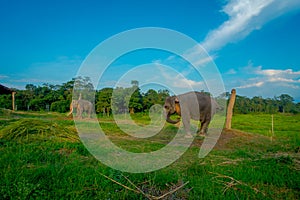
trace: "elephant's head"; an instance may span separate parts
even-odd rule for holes
[[[71,104],[72,108],[77,108],[78,104],[78,100],[72,100]]]
[[[78,100],[72,100],[72,102],[70,104],[70,112],[67,114],[68,116],[71,115],[75,107],[76,110],[78,105]]]
[[[167,123],[168,122],[174,124],[178,123],[181,120],[179,119],[178,119],[175,121],[171,119],[170,118],[171,115],[175,113],[178,113],[176,114],[181,115],[180,107],[178,98],[175,96],[170,96],[172,97],[167,97],[165,101],[164,107],[164,111]]]

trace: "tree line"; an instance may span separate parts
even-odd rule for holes
[[[241,96],[236,95],[236,102],[234,108],[234,113],[240,113],[244,114],[251,113],[267,113],[271,114],[276,113],[291,113],[295,114],[300,113],[300,103],[296,103],[294,102],[294,98],[287,94],[281,94],[280,96],[276,96],[273,98],[263,98],[260,96],[256,96],[252,98]]]
[[[110,115],[113,109],[117,113],[124,113],[128,112],[132,113],[141,112],[148,112],[152,105],[157,104],[163,105],[166,97],[170,96],[169,90],[160,90],[158,91],[151,89],[144,93],[140,89],[137,81],[131,81],[131,87],[126,88],[120,87],[114,88],[105,88],[95,91],[95,98],[91,98],[86,95],[94,94],[90,91],[94,92],[94,88],[89,77],[78,77],[60,85],[45,84],[38,86],[31,84],[27,84],[24,90],[17,90],[15,97],[15,103],[17,110],[29,111],[50,111],[64,113],[69,111],[69,107],[73,97],[76,100],[79,96],[79,92],[83,94],[82,99],[95,99],[94,103],[96,112],[105,115]],[[294,98],[287,94],[282,94],[273,98],[263,98],[259,96],[251,98],[237,95],[233,113],[279,113],[300,113],[300,103],[294,103]],[[0,107],[10,109],[12,104],[11,99],[11,95],[0,95]],[[215,98],[218,102],[225,102],[220,99],[229,98],[229,93],[225,93]],[[79,91],[73,92],[73,87],[79,88]]]
[[[132,86],[128,88],[118,87],[114,89],[112,88],[105,88],[95,91],[89,77],[78,77],[60,85],[45,84],[38,86],[31,84],[27,84],[24,90],[16,90],[15,99],[16,110],[29,111],[48,111],[64,113],[69,111],[70,105],[72,98],[77,100],[81,93],[83,99],[95,99],[94,103],[96,112],[106,115],[110,115],[113,110],[118,113],[131,112],[129,113],[142,112],[146,112],[155,104],[163,104],[166,97],[170,95],[168,90],[160,90],[158,91],[151,89],[144,93],[141,92],[137,81],[131,81]],[[12,102],[11,95],[0,95],[0,107],[3,108],[11,109]],[[73,91],[74,86],[79,90]],[[95,98],[90,96],[95,93]]]

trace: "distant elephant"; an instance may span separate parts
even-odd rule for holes
[[[91,116],[91,115],[93,108],[93,104],[89,101],[80,99],[78,100],[72,100],[71,104],[70,105],[70,112],[67,114],[69,115],[74,112],[73,111],[74,107],[76,110],[76,114],[77,112],[76,116],[79,118],[83,118],[82,117],[83,112],[86,112],[88,116],[89,119]]]
[[[183,124],[188,137],[191,137],[190,130],[190,119],[199,120],[201,124],[200,134],[207,134],[208,126],[212,118],[219,106],[217,102],[208,95],[202,92],[190,92],[176,96],[167,97],[165,101],[164,108],[165,117],[167,122],[174,124],[178,123],[180,121],[180,117],[175,121],[169,118],[171,115],[176,113],[182,117]]]

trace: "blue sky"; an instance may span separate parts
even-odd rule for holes
[[[159,27],[171,29],[182,33],[192,38],[204,47],[212,57],[220,71],[227,91],[236,88],[239,95],[252,97],[253,96],[274,97],[286,92],[300,102],[300,25],[300,2],[296,0],[281,1],[275,0],[241,0],[183,1],[160,1],[156,0],[148,1],[60,1],[56,0],[48,1],[15,1],[1,0],[0,8],[0,83],[8,86],[23,89],[27,83],[38,84],[45,83],[60,84],[69,80],[75,76],[82,62],[86,57],[99,43],[116,34],[131,29],[145,27]],[[166,55],[152,52],[150,62],[164,61]],[[128,61],[128,59],[121,59],[116,63],[123,66],[134,66],[134,60]],[[139,65],[150,60],[140,60]],[[108,72],[107,79],[113,79]]]

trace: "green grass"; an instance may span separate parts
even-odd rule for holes
[[[271,114],[248,114],[246,115],[240,114],[233,116],[232,125],[233,128],[241,130],[248,132],[257,133],[267,136],[270,136],[272,119]],[[279,136],[279,137],[287,135],[299,133],[300,129],[300,124],[299,126],[300,119],[300,115],[282,114],[274,114],[274,130],[275,136]]]
[[[258,114],[256,115],[250,114],[246,115],[234,115],[232,123],[233,123],[232,127],[246,132],[257,134],[265,136],[274,141],[272,147],[274,147],[276,151],[296,151],[300,146],[300,115],[282,114],[274,114],[273,122],[274,124],[274,134],[271,133],[272,121],[270,114]],[[271,147],[265,147],[267,149]]]
[[[95,159],[78,140],[71,139],[66,136],[75,134],[74,122],[64,115],[53,113],[29,113],[25,112],[9,113],[0,112],[0,199],[147,199],[144,195],[126,189],[103,176],[103,174],[118,182],[136,190],[125,177],[131,181],[145,193],[156,196],[160,196],[185,183],[190,182],[177,191],[169,195],[164,199],[300,199],[300,158],[299,154],[300,140],[300,115],[274,115],[274,138],[270,138],[271,120],[271,115],[234,115],[232,127],[241,131],[223,132],[220,142],[212,152],[202,159],[198,158],[199,148],[202,138],[197,138],[187,152],[178,160],[171,165],[155,172],[140,174],[123,173],[105,166]],[[135,152],[147,152],[158,150],[172,140],[177,129],[174,125],[166,125],[159,134],[148,139],[135,139],[123,133],[113,121],[111,117],[100,119],[100,125],[113,142],[122,148]],[[149,118],[141,114],[132,116],[137,123],[148,125]]]

